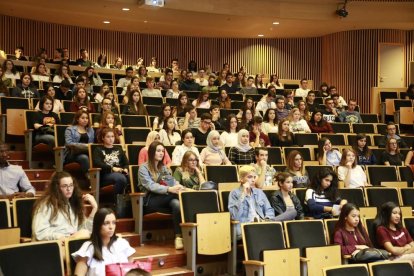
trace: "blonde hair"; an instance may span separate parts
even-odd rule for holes
[[[246,165],[239,168],[239,178],[241,179],[245,177],[250,173],[252,172],[256,173],[256,169],[252,166],[248,165]]]

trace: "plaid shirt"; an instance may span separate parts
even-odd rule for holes
[[[252,164],[250,163],[255,163],[255,159],[254,148],[252,148],[248,151],[246,152],[241,152],[237,147],[234,147],[230,148],[228,159],[232,162],[232,164],[243,165]]]

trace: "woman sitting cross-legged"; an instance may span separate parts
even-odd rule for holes
[[[129,183],[128,171],[129,161],[120,145],[114,145],[115,138],[117,134],[113,128],[104,128],[100,133],[100,138],[104,145],[95,147],[93,154],[93,161],[94,167],[101,168],[100,176],[101,178],[100,183],[101,187],[103,187],[111,184],[115,184],[115,194],[119,194],[124,193],[125,189]]]
[[[213,130],[209,132],[209,133],[206,140],[207,142],[207,147],[206,147],[201,151],[200,155],[201,163],[207,165],[231,165],[231,163],[225,154],[225,152],[223,151],[220,139],[220,134],[217,130]]]
[[[186,189],[174,179],[167,168],[163,163],[163,161],[165,154],[165,149],[162,143],[158,141],[154,141],[148,148],[148,161],[140,166],[138,174],[140,189],[146,193],[144,200],[144,212],[147,213],[161,212],[166,213],[172,213],[173,218],[174,230],[176,235],[175,242],[175,249],[183,249],[183,240],[181,234],[181,229],[180,225],[181,221],[181,215],[178,197],[179,192]]]
[[[197,155],[191,151],[187,151],[184,155],[181,164],[181,166],[177,167],[173,175],[176,180],[183,186],[190,189],[199,190],[201,184],[205,182],[205,177],[204,179],[203,173],[199,164],[199,160]]]
[[[128,241],[120,237],[115,234],[116,226],[116,218],[113,210],[106,208],[102,208],[97,212],[93,221],[93,229],[90,240],[84,243],[78,251],[72,253],[72,256],[76,262],[76,266],[74,275],[83,276],[100,276],[105,275],[105,266],[110,264],[132,262],[133,258],[132,256],[136,250],[129,245]]]

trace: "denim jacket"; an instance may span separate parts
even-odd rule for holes
[[[230,192],[229,199],[228,208],[232,219],[239,221],[240,223],[249,222],[250,206],[248,198],[244,195],[242,191],[243,187],[241,187],[234,190]],[[253,199],[256,212],[260,219],[264,219],[275,220],[275,215],[274,210],[271,206],[266,196],[262,190],[254,188],[251,188],[251,196]],[[239,223],[236,231],[238,236],[240,238],[241,232],[240,225]]]
[[[65,143],[66,145],[73,144],[79,144],[81,134],[78,131],[78,127],[77,125],[73,125],[68,127],[67,127],[65,131]],[[94,134],[94,129],[90,126],[87,130],[88,139],[88,143],[93,143],[95,135]],[[70,154],[70,150],[67,148],[65,148],[65,158]]]
[[[159,183],[162,177],[165,177],[172,178],[171,174],[168,170],[166,166],[162,166],[161,170],[157,175],[157,179],[154,180],[150,172],[148,167],[148,163],[146,162],[139,167],[138,176],[139,189],[147,193],[163,194],[167,194],[168,192],[168,187],[171,185],[164,185]]]

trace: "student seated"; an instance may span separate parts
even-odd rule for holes
[[[116,235],[116,218],[113,210],[106,208],[101,208],[96,214],[93,221],[93,229],[90,240],[84,243],[78,251],[72,253],[72,256],[76,262],[76,266],[74,275],[85,276],[98,276],[105,275],[105,266],[109,264],[132,262],[133,260],[132,256],[136,250],[129,245],[128,241]]]
[[[228,157],[232,164],[241,165],[255,163],[254,149],[249,143],[249,132],[245,129],[241,129],[238,133],[238,142],[237,146],[233,147],[230,148],[229,152]]]
[[[68,172],[55,172],[52,177],[45,193],[36,202],[33,209],[32,235],[35,241],[58,240],[63,242],[66,237],[79,238],[87,238],[92,230],[92,222],[98,207],[97,203],[92,195],[88,194],[83,195],[75,179]],[[86,202],[92,206],[92,212],[86,217],[84,205]]]
[[[318,145],[318,158],[317,156],[320,165],[338,166],[342,157],[342,154],[337,150],[332,148],[332,145],[329,139],[325,137],[324,137],[319,140]]]
[[[344,181],[345,188],[358,188],[366,186],[370,186],[367,182],[367,177],[364,171],[360,165],[357,165],[356,155],[353,149],[345,149],[342,156],[339,166],[337,170],[338,172],[338,176],[339,180]]]
[[[0,142],[0,198],[9,198],[9,199],[25,197],[35,197],[35,190],[21,166],[11,164],[7,161],[9,148],[7,144]]]
[[[176,169],[173,175],[176,180],[183,186],[190,189],[199,190],[202,183],[206,182],[201,168],[199,164],[200,163],[198,157],[195,153],[191,151],[187,151],[184,155],[180,166],[176,168]]]
[[[201,151],[200,155],[201,163],[207,165],[217,165],[215,166],[224,165],[231,165],[231,163],[227,157],[223,149],[220,139],[220,135],[218,131],[214,130],[211,130],[207,136],[207,146]]]
[[[401,261],[406,260],[411,262],[412,266],[414,265],[414,242],[407,229],[402,224],[402,220],[403,220],[400,207],[395,202],[387,202],[383,204],[378,212],[374,223],[379,226],[376,229],[376,241],[379,246],[392,254],[391,260],[396,260]]]
[[[297,196],[292,193],[293,183],[293,178],[288,173],[285,172],[275,175],[275,181],[279,185],[280,190],[274,192],[270,199],[271,206],[274,208],[276,216],[285,215],[285,218],[282,220],[304,219],[304,213],[300,201]]]
[[[331,218],[339,215],[342,206],[348,202],[338,196],[338,180],[337,176],[333,170],[329,168],[321,168],[311,182],[310,187],[306,190],[305,199],[305,204],[308,209],[308,216],[314,217],[316,219],[327,218]]]
[[[333,243],[341,246],[341,255],[352,255],[353,258],[360,250],[368,248],[373,247],[369,237],[366,230],[362,224],[360,217],[360,212],[358,207],[352,203],[348,203],[343,206],[339,218],[335,226],[333,241]]]
[[[117,135],[115,130],[112,128],[104,128],[100,133],[100,137],[99,137],[103,144],[95,148],[93,152],[93,159],[95,167],[101,168],[100,177],[100,186],[103,187],[109,185],[114,184],[114,194],[123,194],[129,183],[128,168],[129,162],[121,146],[114,146],[115,138]]]
[[[175,241],[175,247],[178,251],[184,248],[180,225],[181,221],[181,214],[178,193],[186,188],[178,183],[171,175],[169,170],[163,164],[165,149],[161,142],[155,141],[149,146],[148,153],[148,161],[140,166],[138,174],[139,184],[140,189],[145,192],[144,203],[144,212],[147,213],[161,212],[166,213],[172,213],[173,219],[174,231],[176,236]]]

